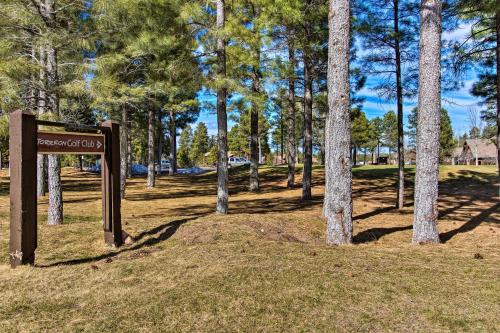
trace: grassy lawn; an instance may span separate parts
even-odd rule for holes
[[[214,215],[216,180],[214,173],[196,176],[161,176],[154,190],[145,190],[145,179],[133,178],[127,190],[127,197],[122,204],[123,228],[135,238],[135,243],[115,250],[104,246],[101,223],[100,179],[94,175],[77,173],[71,169],[64,170],[65,225],[52,227],[46,226],[47,197],[39,199],[39,242],[35,267],[23,267],[13,270],[8,265],[9,181],[5,170],[0,177],[0,332],[31,331],[99,331],[103,332],[124,331],[307,331],[344,332],[371,331],[415,332],[444,331],[499,332],[500,328],[500,205],[494,167],[444,166],[441,170],[439,227],[443,244],[431,246],[411,246],[413,169],[408,169],[407,198],[408,205],[402,212],[394,209],[396,168],[380,166],[354,168],[354,192],[355,246],[325,247],[325,223],[321,218],[324,169],[315,167],[313,198],[311,202],[300,202],[301,189],[286,190],[286,167],[261,168],[262,191],[257,194],[247,192],[248,176],[244,169],[232,169],[230,179],[230,215],[223,216]]]

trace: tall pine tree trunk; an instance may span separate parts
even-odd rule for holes
[[[45,196],[47,189],[47,176],[48,162],[47,155],[38,154],[37,159],[37,196],[40,197]]]
[[[260,48],[261,46],[260,39],[258,39],[259,42],[254,47],[255,64],[252,67],[252,92],[253,98],[250,117],[250,191],[254,192],[260,190],[258,170],[259,165],[262,161],[259,133],[259,105],[258,98],[260,93],[261,85],[260,58]],[[259,15],[259,8],[255,6],[251,6],[253,13],[253,18],[256,19]],[[260,31],[253,31],[254,35],[259,36]]]
[[[63,204],[62,193],[61,170],[61,162],[60,155],[48,155],[48,176],[49,196],[48,219],[48,225],[57,225],[63,223]],[[58,83],[57,60],[57,52],[50,44],[46,50],[46,61],[47,77],[48,95],[47,93],[48,108],[52,114],[59,116],[59,98],[57,90]],[[47,6],[48,10],[53,11],[52,1],[46,1],[52,5]]]
[[[313,103],[312,96],[312,86],[313,82],[312,77],[312,66],[310,56],[306,51],[304,57],[304,135],[303,149],[304,155],[303,179],[302,200],[310,200],[312,197],[311,192],[312,170],[312,107]]]
[[[258,104],[255,99],[256,95],[260,93],[260,74],[258,68],[254,67],[252,73],[252,91],[254,95],[254,100],[252,103],[250,118],[250,177],[250,191],[259,191],[259,182],[258,169],[260,160],[259,137],[259,115]],[[259,54],[261,52],[256,52]]]
[[[56,116],[59,116],[59,97],[57,89],[58,89],[58,82],[57,55],[57,51],[50,45],[48,45],[46,51],[47,84],[48,88],[47,100],[47,104],[48,110]]]
[[[327,243],[332,245],[343,244],[348,244],[352,242],[352,173],[350,159],[350,145],[351,141],[350,124],[350,95],[349,72],[350,16],[350,5],[349,0],[330,0],[329,9],[329,38],[328,61],[328,99],[329,111],[327,116],[325,140],[326,150],[326,180],[324,210],[324,214],[327,220]]]
[[[500,181],[500,0],[496,0],[496,18],[495,16],[496,26],[496,77],[496,107],[497,115],[496,113],[497,131],[497,159],[498,177]],[[500,185],[499,187],[499,197],[500,195]]]
[[[169,156],[170,162],[169,171],[169,175],[173,175],[176,173],[177,169],[177,162],[176,139],[176,116],[174,111],[170,109],[169,116],[169,123],[170,147],[169,152],[170,150]]]
[[[120,156],[120,194],[122,199],[125,198],[126,184],[126,180],[127,178],[129,165],[128,164],[128,154],[129,156],[128,148],[129,132],[128,121],[128,110],[126,106],[122,106],[121,111],[121,130],[120,151],[121,149]]]
[[[163,152],[163,142],[164,136],[162,123],[162,119],[163,113],[161,107],[158,111],[158,122],[157,126],[158,134],[157,151],[158,165],[158,176],[160,176],[162,171],[161,164]]]
[[[127,165],[126,170],[127,174],[127,178],[131,178],[132,176],[132,164],[133,160],[132,147],[132,137],[131,133],[132,125],[131,126],[132,120],[128,119],[126,126],[127,126],[127,162],[126,160]],[[131,114],[129,113],[126,118],[130,118]]]
[[[41,46],[39,49],[39,62],[40,66],[39,83],[40,88],[38,92],[37,106],[38,110],[38,116],[44,114],[46,110],[46,78],[45,57],[45,47]],[[40,197],[45,196],[47,189],[47,174],[48,162],[47,155],[39,154],[37,157],[37,195]]]
[[[297,149],[296,144],[296,135],[295,130],[296,126],[295,122],[296,118],[295,111],[295,69],[296,65],[295,54],[295,50],[293,42],[294,35],[290,30],[288,33],[288,42],[289,64],[291,69],[288,80],[288,109],[287,116],[288,138],[287,148],[288,152],[287,154],[288,170],[287,187],[292,189],[295,185],[295,173],[296,153]]]
[[[49,155],[48,161],[49,181],[49,201],[48,218],[47,223],[50,225],[58,225],[63,223],[63,205],[61,191],[62,187],[60,174],[61,170],[61,163],[60,159],[58,155]]]
[[[284,124],[283,113],[283,109],[281,109],[280,112],[280,164],[282,164],[284,160]]]
[[[437,225],[438,213],[438,203],[439,146],[441,95],[441,68],[440,64],[441,40],[441,0],[422,0],[420,12],[420,36],[419,87],[417,145],[417,155],[415,183],[415,208],[413,230],[413,243],[440,243]]]
[[[227,113],[226,109],[227,89],[224,85],[217,90],[217,100],[218,144],[218,152],[217,175],[218,180],[217,187],[217,203],[216,212],[222,214],[227,214],[228,208],[228,162],[227,139]],[[216,25],[219,35],[217,38],[217,75],[219,80],[226,80],[226,60],[225,39],[222,35],[225,24],[225,0],[217,0],[217,14]]]
[[[36,100],[37,102],[37,91],[35,83],[37,80],[37,75],[34,74],[30,75],[30,86],[28,89],[26,107],[29,112],[36,112],[37,105]],[[29,44],[30,46],[29,51],[29,56],[31,57],[33,65],[36,65],[36,61],[34,60],[38,58],[37,50],[38,52],[38,47],[35,45],[34,36],[33,34],[30,34],[30,40]]]
[[[398,138],[397,143],[398,165],[397,209],[403,209],[404,205],[404,139],[403,116],[403,96],[402,83],[400,42],[399,27],[399,0],[393,0],[394,12],[395,53],[396,67],[396,84],[397,106],[397,116]]]
[[[155,184],[155,155],[154,134],[155,130],[154,117],[154,113],[152,105],[148,105],[148,162],[147,185],[148,188],[154,188]]]

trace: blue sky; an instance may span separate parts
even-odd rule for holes
[[[481,109],[480,100],[470,94],[471,87],[477,80],[477,75],[473,70],[465,76],[463,83],[463,87],[458,90],[442,93],[442,107],[448,110],[452,123],[453,130],[455,135],[462,134],[468,131],[469,126],[468,121],[468,113],[471,108]],[[363,109],[369,119],[379,116],[383,116],[387,111],[396,110],[396,102],[382,99],[372,89],[378,82],[376,77],[369,77],[366,85],[359,94],[366,99]],[[465,24],[452,32],[443,32],[443,41],[463,41],[469,33],[471,28],[470,24]],[[406,99],[404,102],[404,121],[406,125],[408,115],[417,104],[417,99],[410,100]],[[364,52],[360,48],[359,53]]]
[[[470,108],[475,108],[480,109],[479,104],[480,100],[472,96],[470,92],[472,85],[477,79],[475,72],[469,72],[465,78],[463,87],[458,90],[450,92],[444,92],[442,96],[442,106],[448,110],[452,123],[454,134],[462,134],[468,131],[468,112]],[[377,83],[377,77],[369,77],[366,86],[360,91],[358,95],[365,98],[363,109],[369,119],[379,116],[383,116],[387,112],[391,110],[396,111],[396,102],[382,99],[372,89]],[[197,122],[204,122],[207,126],[210,135],[215,135],[217,132],[217,120],[214,112],[209,110],[202,110]],[[463,40],[465,36],[470,29],[470,26],[465,25],[452,32],[443,33],[443,40]],[[417,105],[416,99],[404,101],[404,121],[407,122],[407,117],[411,110]],[[204,93],[199,93],[199,99],[203,101],[209,101],[215,104],[215,96]],[[229,120],[228,126],[229,128],[234,124]],[[364,52],[361,48],[359,52]]]
[[[468,121],[468,112],[470,108],[480,108],[479,104],[480,100],[472,96],[470,92],[472,85],[476,80],[476,73],[471,73],[469,78],[464,83],[464,87],[456,91],[443,93],[442,98],[442,107],[448,110],[452,123],[453,129],[455,134],[462,134],[467,131],[469,126]],[[372,78],[367,81],[367,86],[361,91],[359,95],[365,97],[366,101],[363,105],[363,110],[369,119],[379,116],[383,116],[387,112],[391,110],[396,111],[396,101],[389,101],[379,98],[376,93],[371,89],[376,83],[376,78]],[[417,104],[417,98],[410,100],[405,100],[404,105],[404,121],[406,125],[408,115]]]

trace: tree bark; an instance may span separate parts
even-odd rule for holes
[[[304,139],[303,144],[304,158],[303,177],[302,200],[310,200],[312,197],[311,191],[312,171],[312,106],[313,102],[312,97],[312,86],[313,82],[312,77],[312,66],[310,56],[307,51],[304,51],[304,134],[303,132]]]
[[[37,196],[40,197],[45,196],[45,195],[47,191],[47,172],[48,162],[47,155],[38,154],[37,159]]]
[[[49,194],[48,221],[49,225],[63,224],[63,204],[62,193],[61,170],[61,160],[60,155],[48,155],[48,172]],[[58,89],[57,53],[53,46],[47,44],[46,53],[46,60],[47,82],[48,93],[47,96],[48,108],[52,114],[59,116],[59,97],[57,89]],[[46,0],[46,10],[50,13],[54,12],[52,0]]]
[[[48,160],[48,168],[49,200],[48,219],[47,221],[48,225],[58,225],[63,223],[63,210],[62,191],[62,187],[60,174],[61,170],[61,163],[59,155],[49,155]]]
[[[126,161],[127,165],[126,170],[128,179],[132,177],[132,161],[133,163],[132,145],[131,130],[132,128],[131,123],[132,125],[132,120],[130,119],[131,115],[130,113],[127,113],[127,118],[128,120],[126,125],[127,127],[127,159]]]
[[[170,158],[169,175],[172,175],[171,176],[175,174],[177,170],[176,139],[176,118],[174,110],[170,110],[169,115],[170,120],[169,118],[170,146],[170,152],[169,156]]]
[[[153,108],[150,104],[148,107],[148,163],[147,184],[147,188],[154,188],[155,184],[155,158],[154,131],[155,133],[154,114]]]
[[[403,114],[403,96],[402,83],[401,60],[400,44],[399,25],[399,0],[393,0],[394,12],[394,23],[395,45],[396,75],[396,84],[397,106],[397,116],[398,138],[397,143],[398,165],[398,169],[397,208],[402,210],[404,207],[404,143]]]
[[[424,243],[440,243],[437,225],[438,213],[438,204],[439,145],[441,95],[441,68],[440,64],[441,40],[441,0],[422,0],[420,12],[420,36],[419,85],[417,147],[417,161],[415,181],[415,208],[413,228],[413,243],[419,244]]]
[[[255,62],[252,68],[252,90],[253,98],[250,117],[250,184],[249,189],[253,192],[259,191],[260,188],[258,171],[259,165],[262,161],[259,133],[259,106],[258,99],[261,87],[261,78],[262,76],[259,68],[261,59],[260,47],[261,47],[260,39],[258,39],[259,42],[254,45],[254,50]],[[254,19],[258,18],[259,12],[258,7],[252,6]],[[258,36],[259,32],[254,30],[253,33]]]
[[[226,109],[227,89],[224,84],[217,90],[217,111],[218,133],[218,154],[217,173],[218,177],[217,192],[217,203],[216,212],[220,214],[227,214],[228,208],[228,162],[227,139],[227,113]],[[226,80],[226,52],[225,48],[226,42],[222,34],[225,24],[225,0],[217,0],[217,14],[216,27],[219,33],[217,40],[217,75],[219,80]]]
[[[357,166],[357,149],[356,145],[353,145],[352,153],[353,165],[356,166]]]
[[[126,189],[126,180],[128,177],[128,171],[129,167],[128,160],[129,153],[128,149],[129,133],[128,121],[129,123],[128,114],[128,110],[126,106],[122,106],[121,113],[121,136],[120,147],[121,151],[120,156],[120,194],[122,199],[126,198],[125,197]]]
[[[158,122],[157,126],[158,132],[157,152],[158,170],[157,175],[160,176],[162,171],[161,166],[162,157],[163,153],[163,142],[164,136],[162,122],[162,110],[161,107],[158,111]]]
[[[296,118],[295,111],[295,66],[296,68],[295,50],[293,42],[293,34],[290,30],[288,33],[288,51],[289,63],[291,70],[288,80],[288,109],[287,116],[288,138],[287,148],[288,148],[287,158],[288,166],[287,188],[293,188],[295,185],[295,174],[296,152],[297,149],[296,144],[296,135],[295,130],[296,126],[295,122]]]
[[[45,46],[40,46],[39,51],[39,61],[40,67],[39,78],[39,82],[40,88],[38,92],[38,98],[37,102],[38,112],[39,115],[45,113],[46,109],[46,92],[47,86],[46,77],[47,79],[46,72],[46,55]]]
[[[260,72],[258,68],[254,65],[252,72],[252,91],[254,95],[254,99],[252,103],[250,118],[250,187],[250,191],[254,192],[259,190],[259,180],[258,171],[260,159],[259,146],[259,113],[258,104],[255,98],[260,92]],[[260,52],[256,52],[259,54],[258,58],[260,59]]]
[[[283,113],[283,109],[281,109],[280,112],[280,164],[282,164],[284,160],[284,124]]]
[[[325,130],[326,160],[326,179],[324,209],[324,214],[327,220],[327,244],[334,245],[352,243],[352,174],[350,158],[350,145],[351,141],[350,124],[350,88],[349,79],[350,5],[349,0],[330,0],[329,7],[329,38],[328,61],[328,99],[329,111],[327,117]]]
[[[30,77],[31,82],[26,95],[27,98],[26,103],[26,109],[30,112],[36,112],[37,108],[37,95],[38,91],[35,87],[35,83],[37,79],[35,74],[31,74]],[[35,36],[30,32],[29,52],[29,56],[31,57],[33,66],[37,64],[33,59],[37,59],[37,54],[38,48],[35,44]]]
[[[39,82],[40,88],[38,92],[37,109],[38,107],[38,116],[44,114],[46,110],[46,79],[45,56],[45,47],[41,46],[39,49],[39,59],[40,67]],[[37,196],[40,197],[45,196],[47,189],[47,170],[48,164],[47,155],[38,154],[37,159]]]
[[[52,46],[48,45],[46,49],[46,57],[47,79],[47,86],[48,90],[47,99],[47,106],[51,113],[55,115],[59,115],[59,95],[57,90],[58,88],[58,81],[57,56],[57,52]]]
[[[496,9],[497,7],[495,20],[496,26],[496,59],[496,91],[497,89],[496,96],[496,107],[497,115],[496,113],[497,132],[496,137],[497,135],[497,159],[498,177],[500,181],[500,0],[496,0]],[[500,185],[499,187],[499,197],[500,195]]]

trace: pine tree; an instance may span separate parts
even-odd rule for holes
[[[155,186],[155,127],[155,120],[154,111],[151,105],[148,109],[148,163],[147,184],[147,188],[154,188]]]
[[[354,109],[352,114],[351,131],[351,136],[352,146],[354,151],[353,156],[353,166],[357,165],[357,156],[358,150],[365,146],[369,140],[369,123],[366,117],[365,113],[358,109]]]
[[[229,65],[229,75],[238,82],[237,92],[243,95],[251,106],[250,119],[250,135],[249,139],[250,149],[250,191],[258,191],[260,187],[259,182],[258,169],[261,162],[261,155],[259,151],[259,117],[264,111],[265,102],[267,98],[263,83],[267,75],[265,54],[266,50],[266,31],[273,28],[270,27],[267,13],[269,4],[269,0],[240,0],[232,2],[230,18],[227,23],[227,28],[231,35],[233,42],[228,48],[228,57],[231,61]]]
[[[398,119],[396,114],[394,111],[390,111],[385,113],[382,120],[383,122],[383,138],[384,146],[389,147],[389,153],[397,150],[399,132],[398,127]]]
[[[207,128],[204,122],[199,122],[194,132],[193,136],[192,145],[190,153],[190,159],[194,165],[202,165],[206,164],[204,156],[208,152],[209,148],[209,140]]]
[[[313,140],[312,136],[313,132],[312,128],[313,118],[313,92],[314,80],[319,78],[320,72],[319,68],[325,58],[320,55],[325,51],[317,46],[317,45],[325,42],[327,38],[325,34],[328,29],[324,29],[327,23],[327,14],[328,10],[326,1],[321,1],[305,0],[303,6],[302,38],[301,45],[303,61],[304,109],[304,121],[303,144],[304,159],[302,200],[310,200],[312,197],[311,189],[312,183],[312,170]]]
[[[217,169],[218,179],[217,204],[216,211],[220,214],[227,214],[228,208],[228,162],[227,139],[227,112],[226,108],[227,98],[227,88],[223,82],[226,78],[226,41],[223,35],[225,24],[225,0],[216,0],[216,31],[218,32],[217,41],[217,73],[218,79],[223,83],[218,87],[217,94],[217,110],[218,132],[218,158]]]
[[[327,244],[347,244],[352,242],[352,176],[350,156],[350,145],[351,141],[350,130],[350,86],[349,82],[350,18],[350,0],[330,0],[328,25],[329,29],[328,70],[328,98],[329,112],[327,116],[326,131],[326,176],[324,211],[327,222]]]
[[[104,0],[96,0],[93,7],[94,15],[99,18],[97,23],[99,30],[95,75],[92,84],[95,106],[107,113],[108,117],[117,118],[121,112],[123,140],[130,142],[129,123],[140,117],[136,114],[140,112],[150,115],[151,120],[158,119],[157,125],[148,126],[150,164],[148,179],[151,186],[154,182],[154,162],[156,153],[162,145],[154,139],[163,137],[163,133],[155,133],[162,129],[163,115],[167,113],[171,142],[170,147],[172,160],[170,174],[175,173],[176,141],[177,127],[186,125],[183,119],[191,119],[193,114],[198,114],[198,102],[194,99],[201,86],[201,73],[197,62],[193,55],[196,48],[193,29],[184,16],[182,2],[176,0],[146,1],[138,2],[122,0],[109,3]],[[122,177],[128,173],[131,158],[130,147],[122,146]],[[126,181],[122,179],[122,189]]]
[[[297,73],[299,60],[299,45],[301,45],[301,34],[304,20],[302,16],[304,15],[303,7],[304,1],[300,0],[285,1],[279,0],[273,0],[267,9],[267,18],[273,28],[269,29],[271,37],[273,41],[273,46],[284,51],[286,59],[284,64],[280,61],[278,66],[276,66],[279,70],[279,78],[284,80],[287,91],[286,127],[287,139],[287,162],[288,166],[287,179],[287,187],[292,189],[295,185],[295,179],[297,156],[297,148],[299,139],[298,134],[303,131],[298,131],[302,125],[298,120],[297,109],[298,100],[296,90],[300,75]]]
[[[417,145],[417,163],[415,181],[415,201],[413,231],[413,243],[419,244],[424,243],[440,243],[437,226],[438,212],[437,200],[438,196],[439,152],[439,140],[441,97],[441,15],[442,5],[441,0],[422,0],[420,12],[420,59],[418,116]]]
[[[228,162],[227,139],[227,107],[228,93],[230,89],[234,89],[236,85],[228,76],[228,59],[226,55],[226,50],[230,33],[226,25],[228,11],[225,0],[217,0],[214,2],[208,2],[200,0],[187,1],[183,7],[183,17],[194,27],[198,28],[198,36],[197,40],[200,47],[203,51],[197,52],[199,57],[204,59],[203,63],[205,74],[205,84],[208,92],[213,92],[217,95],[215,108],[217,113],[217,125],[218,129],[217,138],[217,199],[216,212],[220,214],[227,214],[228,208]]]
[[[416,95],[416,87],[417,69],[416,64],[418,57],[417,49],[418,27],[418,19],[414,14],[417,4],[416,0],[370,0],[362,2],[358,27],[365,48],[372,50],[363,59],[364,70],[369,74],[376,75],[381,79],[374,89],[382,96],[397,101],[397,145],[398,163],[397,208],[402,209],[404,205],[404,139],[403,116],[403,99]]]
[[[31,1],[7,0],[0,4],[0,21],[2,25],[0,40],[2,51],[0,55],[0,74],[2,81],[0,91],[3,109],[21,108],[34,111],[38,109],[38,115],[45,114],[47,118],[55,120],[71,120],[67,106],[78,102],[72,98],[76,95],[83,95],[84,87],[82,73],[84,65],[82,48],[83,49],[91,22],[83,17],[88,5],[84,2],[76,0],[43,0]],[[60,171],[61,167],[60,156],[50,155],[47,159],[41,155],[38,159],[38,194],[44,194],[46,169],[48,167],[49,204],[48,215],[48,224],[61,224],[63,219],[63,211],[62,188]]]
[[[440,161],[443,161],[446,157],[451,155],[453,149],[456,145],[453,132],[451,120],[447,110],[441,107],[440,118],[440,131],[439,140],[440,146]],[[418,108],[414,108],[408,116],[408,137],[411,147],[416,147],[417,132],[418,122]]]
[[[296,130],[295,91],[295,71],[296,65],[295,48],[295,44],[293,40],[293,30],[289,29],[287,36],[288,59],[289,63],[289,72],[290,72],[288,80],[288,101],[287,118],[288,142],[287,149],[288,147],[287,160],[288,168],[287,187],[292,189],[295,185],[295,174],[296,152],[296,135],[295,128]]]
[[[179,143],[178,158],[178,162],[181,167],[190,167],[194,164],[190,157],[190,153],[193,145],[193,136],[191,126],[186,126],[181,133]]]
[[[369,145],[372,150],[372,153],[377,152],[376,157],[377,155],[377,159],[376,160],[378,164],[378,159],[380,156],[380,148],[383,141],[383,134],[384,130],[383,121],[380,117],[376,117],[370,120],[369,133],[370,142]]]

